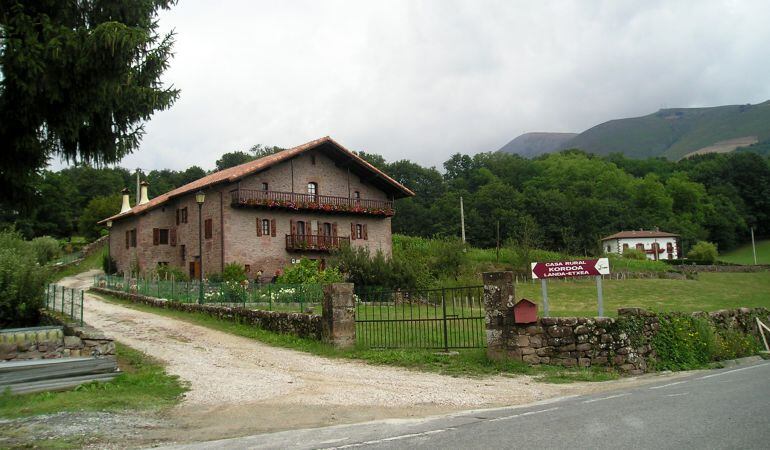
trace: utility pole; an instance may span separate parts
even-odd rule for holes
[[[757,265],[757,257],[756,253],[755,240],[754,236],[753,227],[751,227],[751,231],[752,247],[753,253],[754,265]]]
[[[461,195],[460,200],[460,206],[461,224],[461,228],[462,242],[464,246],[466,242],[465,229],[464,216],[463,199]]]

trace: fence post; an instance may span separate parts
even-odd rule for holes
[[[80,314],[80,324],[82,327],[84,322],[83,319],[84,299],[84,293],[81,289]]]
[[[483,273],[483,296],[485,312],[485,320],[487,347],[487,354],[490,359],[500,359],[508,357],[521,360],[521,355],[507,354],[507,342],[510,336],[512,326],[514,322],[513,309],[515,298],[515,290],[512,282],[513,276],[511,271],[505,272],[489,272]]]
[[[444,288],[442,288],[441,291],[442,308],[443,324],[443,334],[444,348],[445,352],[449,352],[448,343],[448,326],[447,321],[446,298],[446,292]]]
[[[73,321],[74,319],[74,300],[75,292],[74,287],[71,291],[71,307],[70,316]]]
[[[65,302],[65,288],[66,287],[62,286],[62,293],[61,297],[62,303],[61,313],[64,314]]]
[[[335,283],[324,286],[324,292],[322,316],[322,336],[324,341],[331,343],[334,347],[341,348],[349,348],[355,346],[355,303],[353,293],[353,283]]]

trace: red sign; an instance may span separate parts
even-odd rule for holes
[[[537,262],[531,264],[532,276],[535,279],[561,277],[572,277],[605,275],[610,273],[608,258],[601,258],[594,260],[583,260],[552,262]]]

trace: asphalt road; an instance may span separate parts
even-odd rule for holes
[[[290,431],[174,447],[188,449],[199,449],[374,448],[378,449],[413,448],[440,449],[542,448],[597,449],[638,448],[671,449],[770,449],[770,361],[756,361],[740,366],[716,370],[695,372],[685,377],[666,379],[639,387],[594,395],[563,398],[522,407],[466,412],[420,420],[394,420],[316,429]]]

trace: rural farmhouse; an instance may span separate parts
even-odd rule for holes
[[[607,253],[611,253],[622,254],[624,250],[631,248],[635,248],[645,253],[648,259],[654,260],[667,259],[680,259],[680,254],[679,235],[655,230],[640,230],[638,231],[623,231],[606,237],[601,240],[603,250]]]
[[[371,252],[381,251],[388,257],[391,253],[391,218],[394,214],[394,199],[415,195],[411,191],[328,136],[241,165],[216,172],[152,199],[147,199],[147,184],[143,183],[139,202],[132,209],[128,202],[128,191],[124,190],[122,212],[99,222],[110,227],[110,252],[120,272],[152,270],[160,265],[173,265],[188,271],[191,277],[199,277],[202,256],[204,274],[221,272],[227,263],[242,264],[251,278],[272,276],[294,260],[304,256],[322,261],[329,251],[349,242],[353,246],[367,246]],[[199,228],[202,242],[202,255],[199,251]]]

